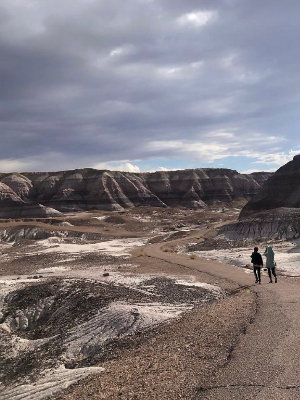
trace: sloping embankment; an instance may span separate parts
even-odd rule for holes
[[[280,208],[272,210],[253,215],[251,218],[243,219],[237,222],[225,225],[220,229],[219,233],[229,240],[243,240],[247,239],[251,240],[270,239],[274,240],[285,239],[289,240],[300,238],[300,212],[298,209],[284,208]]]

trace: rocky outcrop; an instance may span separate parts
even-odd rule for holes
[[[26,202],[19,197],[11,188],[4,183],[0,182],[0,218],[30,218],[57,217],[61,215],[59,211],[43,206],[43,205],[28,201]],[[21,193],[24,194],[22,186],[21,189]]]
[[[226,238],[231,240],[252,239],[258,240],[269,239],[295,239],[300,238],[300,154],[291,161],[276,171],[262,186],[261,190],[245,205],[240,214],[238,223],[234,223],[223,227],[220,232]]]
[[[5,184],[17,194],[21,199],[25,200],[34,199],[35,195],[35,191],[32,184],[30,180],[24,176],[18,173],[13,173],[15,174],[7,174],[0,176],[0,181]]]
[[[8,227],[0,229],[0,242],[20,242],[24,240],[29,240],[34,241],[43,240],[49,238],[58,238],[62,240],[66,240],[70,239],[74,244],[74,241],[80,241],[80,243],[87,243],[90,241],[103,241],[104,239],[102,235],[98,233],[92,232],[84,232],[68,230],[55,230],[38,227],[33,225],[31,226],[26,225],[22,226],[18,225],[16,226]],[[52,225],[57,226],[63,226],[68,227],[72,226],[71,224],[57,225],[59,224],[54,222]]]
[[[0,182],[2,189],[0,200],[0,217],[10,218],[53,216],[57,216],[55,210],[62,212],[97,209],[106,210],[122,210],[129,207],[142,206],[164,207],[169,206],[181,206],[191,208],[203,208],[216,201],[228,203],[241,198],[249,200],[259,191],[262,183],[269,178],[270,174],[266,173],[247,174],[240,174],[236,171],[227,169],[208,169],[202,169],[171,171],[163,171],[152,173],[135,173],[111,171],[101,171],[93,169],[81,169],[68,171],[37,173],[22,173],[0,174]]]
[[[298,239],[300,236],[300,209],[282,208],[276,209],[256,214],[253,216],[246,219],[243,219],[236,223],[229,224],[224,226],[220,229],[219,234],[224,236],[224,238],[238,242],[242,240],[260,240],[269,239],[274,240],[285,239],[289,240],[294,239]]]
[[[276,171],[262,187],[262,188],[243,209],[240,215],[240,219],[244,219],[258,212],[284,207],[291,208],[300,208],[300,155],[294,157],[294,159]]]

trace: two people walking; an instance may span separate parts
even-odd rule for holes
[[[251,261],[253,265],[253,270],[255,277],[255,283],[257,283],[261,284],[261,269],[263,266],[263,260],[261,255],[258,251],[258,247],[254,247],[254,251],[251,256]],[[274,259],[274,252],[271,246],[267,246],[265,251],[263,255],[266,256],[266,268],[268,269],[268,273],[270,280],[271,281],[268,283],[272,283],[272,275],[273,275],[275,279],[275,283],[277,283],[277,278],[275,269],[276,265],[276,263]]]

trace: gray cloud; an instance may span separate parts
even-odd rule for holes
[[[80,167],[115,161],[153,160],[157,157],[191,157],[193,146],[202,146],[212,151],[212,160],[224,155],[240,155],[284,153],[300,145],[298,138],[299,82],[300,78],[298,49],[300,4],[293,1],[266,0],[262,2],[255,0],[150,0],[72,1],[20,0],[16,3],[3,0],[0,9],[0,132],[1,136],[0,165],[3,171],[6,160],[8,167],[49,170]],[[200,166],[205,158],[202,151],[196,151],[193,156]],[[232,135],[218,136],[215,132],[226,132]],[[172,142],[181,143],[183,148],[172,146]],[[261,140],[269,137],[276,140]]]

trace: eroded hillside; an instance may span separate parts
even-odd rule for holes
[[[195,209],[204,208],[215,201],[229,203],[237,199],[249,200],[258,193],[262,185],[269,177],[271,173],[240,174],[236,171],[227,169],[201,169],[174,171],[162,171],[151,173],[135,173],[111,171],[102,171],[91,169],[80,169],[70,171],[35,173],[22,173],[0,174],[0,218],[47,217],[58,217],[61,212],[95,210],[115,210],[119,211],[137,206],[165,207],[170,206],[181,206]]]

